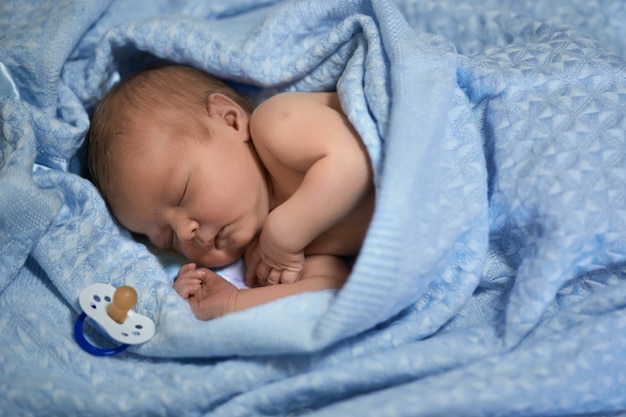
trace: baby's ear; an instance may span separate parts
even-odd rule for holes
[[[210,118],[217,118],[236,130],[247,127],[247,121],[248,117],[245,110],[231,98],[221,93],[212,93],[207,98],[206,108]]]

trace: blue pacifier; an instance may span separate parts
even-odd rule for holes
[[[83,311],[75,323],[74,330],[76,341],[82,349],[91,354],[98,356],[109,356],[114,355],[124,350],[130,345],[140,344],[149,340],[155,334],[155,323],[147,317],[132,311],[137,301],[137,293],[131,286],[123,286],[116,288],[108,284],[97,283],[83,289],[79,296],[79,303]],[[98,347],[89,342],[85,337],[83,329],[84,322],[87,316],[98,331],[109,338],[120,344],[114,348],[106,349]]]

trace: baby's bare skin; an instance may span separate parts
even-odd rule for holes
[[[293,251],[293,264],[300,275],[288,283],[284,279],[273,283],[269,275],[254,274],[259,268],[260,259],[258,248],[264,232],[247,249],[245,259],[247,268],[246,281],[254,290],[238,290],[206,269],[195,269],[195,265],[184,266],[174,286],[182,297],[188,299],[197,317],[208,319],[230,312],[237,311],[274,299],[303,292],[328,288],[341,288],[349,272],[341,257],[356,255],[361,246],[374,209],[374,189],[368,176],[369,185],[344,202],[337,208],[333,201],[322,201],[325,209],[332,213],[340,212],[340,215],[333,214],[330,227],[326,230],[314,229],[316,234],[304,247]],[[300,188],[308,170],[305,162],[300,168],[297,162],[289,165],[279,160],[261,145],[255,147],[262,162],[269,174],[268,185],[272,210],[288,201]],[[301,104],[302,100],[313,100],[343,117],[337,96],[333,93],[310,93],[306,94],[299,93],[296,98],[296,103],[291,103],[290,97],[283,97],[282,105],[289,107]],[[367,152],[347,120],[342,120],[345,134],[349,134],[347,139],[355,142],[362,157]],[[301,216],[297,226],[309,230],[305,208],[295,206]],[[299,228],[291,230],[281,230],[283,234],[298,234]],[[263,123],[280,123],[267,116]],[[368,164],[364,171],[371,175]],[[252,133],[259,130],[251,126]]]
[[[357,205],[335,225],[323,232],[310,243],[306,247],[304,251],[306,255],[316,255],[321,254],[341,256],[351,256],[357,254],[363,242],[374,208],[374,197],[373,187],[371,187],[361,202]],[[304,174],[295,170],[277,166],[274,170],[275,174],[272,178],[273,200],[277,206],[283,202],[297,190],[302,181]],[[338,112],[342,113],[337,93],[307,93],[314,99]],[[266,167],[272,166],[272,161],[264,161]],[[354,131],[354,139],[360,141]],[[367,152],[363,146],[363,152]]]
[[[342,258],[358,255],[374,209],[374,191],[370,161],[362,141],[343,113],[336,93],[285,93],[270,98],[250,113],[230,92],[212,92],[198,101],[198,85],[209,81],[198,77],[198,71],[174,66],[157,69],[168,81],[151,90],[149,85],[142,86],[140,102],[161,103],[151,107],[132,106],[133,117],[118,125],[112,119],[103,124],[113,133],[110,157],[109,203],[114,215],[123,226],[136,233],[146,235],[157,247],[174,249],[192,262],[182,267],[174,284],[176,291],[187,300],[198,319],[209,319],[283,297],[308,291],[341,288],[350,273]],[[239,290],[206,269],[195,266],[217,267],[232,263],[243,256],[246,266],[245,280],[250,289]],[[185,100],[176,107],[168,105],[174,95]],[[173,79],[177,80],[176,89],[169,91]],[[187,107],[187,97],[194,98]]]
[[[366,150],[358,135],[342,112],[336,93],[287,93],[275,97],[260,105],[250,117],[250,130],[255,149],[269,174],[271,209],[258,241],[258,245],[248,258],[249,262],[246,278],[246,283],[294,283],[301,277],[304,254],[319,254],[341,256],[357,255],[373,211],[374,193],[371,168]]]

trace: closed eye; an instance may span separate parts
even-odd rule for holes
[[[177,199],[176,206],[181,206],[187,191],[189,183],[189,179],[188,177]]]

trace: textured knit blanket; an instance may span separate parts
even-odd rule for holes
[[[616,0],[495,1],[426,0],[206,1],[133,1],[11,0],[0,3],[0,410],[2,416],[337,416],[477,416],[616,415],[626,410],[626,65],[626,3]],[[207,322],[198,321],[171,286],[172,278],[156,256],[116,224],[96,189],[84,177],[84,138],[95,103],[119,79],[158,60],[190,65],[222,77],[258,102],[280,91],[338,91],[343,108],[367,146],[375,172],[377,208],[361,252],[344,289],[297,295]],[[157,334],[149,341],[112,357],[95,357],[79,349],[72,328],[81,310],[77,299],[82,289],[94,283],[134,286],[140,298],[135,310],[155,321]],[[90,336],[103,344],[108,341],[94,330]]]

